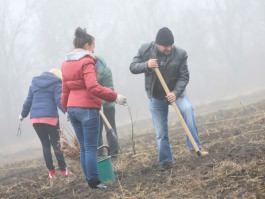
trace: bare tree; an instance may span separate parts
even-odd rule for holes
[[[0,115],[4,125],[10,124],[11,118],[17,118],[18,112],[18,108],[22,104],[17,100],[21,98],[23,91],[21,88],[25,82],[25,73],[28,69],[28,67],[32,61],[29,55],[30,50],[31,42],[29,35],[25,36],[32,30],[28,27],[32,21],[32,15],[36,7],[35,4],[32,4],[27,1],[21,1],[19,6],[14,6],[12,1],[5,0],[1,0],[0,9],[0,46],[1,44],[0,53],[0,62],[1,66],[0,69],[1,81],[4,83],[0,85],[1,92],[3,96],[0,99],[0,106],[4,113]]]

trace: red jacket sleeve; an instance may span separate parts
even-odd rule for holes
[[[94,95],[106,101],[112,102],[113,100],[114,102],[117,97],[117,93],[116,92],[109,88],[104,87],[99,84],[97,80],[96,68],[95,67],[93,64],[88,64],[83,67],[83,73],[85,82],[87,89],[88,90]]]

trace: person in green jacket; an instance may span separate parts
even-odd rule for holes
[[[103,128],[103,123],[105,128],[107,141],[109,148],[109,155],[114,156],[118,154],[120,149],[117,138],[117,132],[115,120],[115,102],[109,102],[102,100],[103,112],[110,124],[112,128],[112,130],[107,127],[102,118],[100,120],[100,129],[99,140],[98,145],[99,147],[103,145],[103,138],[102,134]],[[103,86],[110,88],[114,90],[114,86],[113,82],[111,69],[107,66],[105,60],[100,56],[95,55],[97,60],[96,67],[97,71],[98,83]],[[98,153],[99,157],[103,155],[103,149],[99,149]]]

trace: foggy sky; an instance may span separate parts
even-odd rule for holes
[[[150,117],[148,110],[148,101],[144,88],[144,74],[134,75],[130,73],[129,68],[130,63],[140,47],[144,43],[153,41],[159,28],[166,26],[172,30],[175,38],[175,45],[186,50],[188,54],[188,65],[190,72],[190,81],[187,87],[187,91],[193,105],[205,104],[217,100],[239,95],[264,88],[264,82],[265,28],[265,2],[261,0],[252,1],[242,0],[222,0],[218,1],[206,0],[154,0],[137,0],[131,1],[107,0],[93,1],[81,0],[74,2],[70,0],[45,0],[41,1],[27,0],[0,0],[0,50],[1,102],[1,125],[0,154],[24,149],[33,146],[41,146],[28,118],[22,123],[22,137],[16,137],[18,118],[32,78],[53,67],[60,68],[66,54],[73,49],[74,30],[78,27],[86,28],[88,32],[96,38],[96,44],[95,53],[104,57],[108,65],[112,70],[115,89],[118,93],[126,96],[134,117],[139,119]],[[117,127],[130,121],[127,107],[116,106],[117,119]]]

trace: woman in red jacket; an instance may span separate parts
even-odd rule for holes
[[[66,57],[66,61],[62,65],[62,75],[63,77],[61,102],[64,109],[68,114],[76,135],[80,146],[80,162],[89,187],[93,189],[106,188],[106,186],[100,183],[98,176],[97,165],[97,151],[100,123],[100,118],[99,111],[101,107],[101,99],[109,102],[114,101],[121,105],[126,105],[126,97],[119,95],[110,88],[102,87],[97,81],[97,77],[95,65],[96,59],[93,55],[95,44],[95,39],[84,30],[79,27],[75,30],[75,38],[73,42],[75,48],[73,52],[69,53]]]

